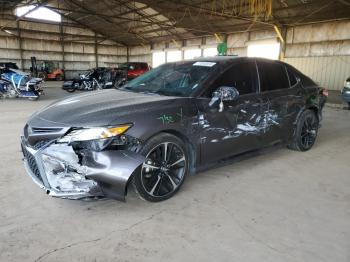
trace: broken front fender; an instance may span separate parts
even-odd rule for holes
[[[27,145],[22,138],[22,149],[24,156],[24,160],[27,172],[38,185],[46,190],[49,195],[66,198],[76,199],[95,196],[105,196],[121,200],[125,199],[127,185],[133,173],[144,161],[144,157],[137,153],[126,150],[110,150],[97,152],[85,150],[78,154],[67,144],[60,144],[50,143],[39,149],[35,149]]]
[[[84,157],[84,162],[83,164],[86,168],[86,177],[98,182],[104,194],[109,197],[117,199],[124,200],[126,193],[127,185],[130,178],[133,173],[144,161],[145,157],[135,152],[123,150],[113,150],[109,151],[102,151],[100,152],[88,151]]]

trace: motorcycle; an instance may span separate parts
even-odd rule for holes
[[[37,100],[43,93],[42,85],[43,81],[41,78],[32,78],[29,74],[16,69],[0,67],[0,97],[5,98],[27,98],[30,100]]]
[[[109,68],[95,68],[90,70],[85,74],[80,74],[78,79],[76,79],[64,82],[62,88],[68,92],[74,92],[77,90],[88,91],[106,89],[115,87],[116,88],[126,83],[126,77],[127,79],[126,73],[122,70],[117,70]]]

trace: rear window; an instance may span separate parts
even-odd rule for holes
[[[289,88],[290,87],[288,78],[286,70],[283,64],[278,63],[270,61],[257,61],[259,72],[259,73],[261,92],[270,91]]]
[[[308,77],[304,75],[303,76],[302,74],[301,79],[303,86],[307,87],[310,86],[317,86],[317,85],[313,80]]]
[[[308,86],[317,86],[317,85],[313,80],[302,73],[297,69],[294,67],[290,65],[287,66],[287,67],[289,71],[293,73],[296,77],[300,79],[303,86],[307,87]]]

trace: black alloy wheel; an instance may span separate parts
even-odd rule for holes
[[[318,118],[313,110],[305,110],[301,115],[298,120],[293,139],[292,143],[288,145],[289,148],[294,150],[301,151],[307,151],[312,148],[316,140],[318,132],[319,125],[319,121]]]
[[[303,147],[303,148],[307,149],[311,148],[314,143],[316,139],[318,128],[318,122],[316,118],[311,114],[309,114],[304,120],[304,121],[301,133],[301,144]]]
[[[177,192],[184,181],[188,168],[188,159],[184,143],[178,138],[169,134],[162,134],[150,140],[144,147],[143,152],[145,156],[145,160],[134,178],[134,184],[136,191],[140,196],[142,198],[149,201],[156,202],[164,200],[169,198]]]

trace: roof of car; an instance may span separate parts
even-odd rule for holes
[[[193,59],[187,61],[200,61],[215,62],[219,63],[222,62],[226,62],[230,61],[235,62],[251,60],[256,60],[274,62],[282,62],[278,60],[274,60],[263,58],[252,57],[236,56],[215,56],[213,57],[202,57]]]

